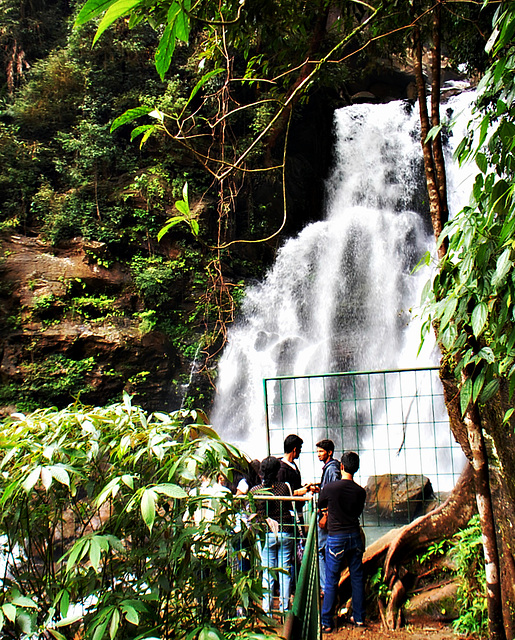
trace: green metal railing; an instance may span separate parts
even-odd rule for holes
[[[317,524],[317,517],[316,510],[313,510],[311,518],[303,556],[297,581],[293,605],[286,617],[283,631],[283,635],[286,640],[316,640],[321,638],[320,599],[320,591],[318,557]]]

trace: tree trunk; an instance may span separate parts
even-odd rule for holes
[[[487,588],[487,596],[489,636],[492,640],[505,640],[500,582],[499,559],[489,477],[488,462],[479,412],[477,404],[470,402],[464,416],[464,421],[467,428],[468,439],[472,455],[472,463],[474,471],[474,480],[476,499],[483,537]],[[469,377],[469,373],[465,370],[462,375],[463,383]]]
[[[428,115],[425,83],[422,65],[422,46],[419,24],[414,27],[413,34],[415,57],[415,71],[419,102],[421,127],[421,140],[433,230],[437,243],[448,217],[448,211],[445,166],[439,130],[433,137],[432,143],[428,138],[430,129],[440,125],[440,94],[441,72],[440,37],[441,6],[438,2],[433,11],[433,44],[431,60],[431,124]],[[469,404],[463,421],[466,428],[467,442],[466,452],[470,454],[474,472],[474,484],[483,537],[487,583],[487,596],[490,637],[495,640],[504,640],[506,636],[502,622],[502,608],[499,561],[488,470],[488,458],[484,441],[478,406],[476,402]],[[438,245],[438,256],[441,260],[446,255],[448,246],[445,240]],[[465,379],[470,375],[468,371],[464,372]],[[451,404],[456,404],[457,396]]]
[[[432,86],[431,95],[431,121],[432,127],[438,127],[440,124],[440,99],[441,77],[441,5],[437,4],[433,13],[433,45],[431,57],[431,61],[432,77],[431,82]],[[440,231],[448,220],[449,216],[447,198],[447,187],[445,163],[442,146],[442,140],[441,133],[439,132],[433,137],[432,148],[432,153],[436,175],[439,205],[439,229]],[[448,245],[447,239],[445,239],[442,248],[444,254],[446,253]]]
[[[426,91],[422,65],[422,48],[419,25],[415,25],[413,32],[415,59],[414,66],[418,96],[421,130],[421,140],[423,155],[427,188],[429,197],[430,213],[434,234],[437,242],[447,217],[445,213],[447,206],[443,207],[439,187],[438,175],[445,176],[445,166],[443,162],[443,154],[438,159],[438,171],[437,167],[437,160],[433,153],[433,146],[428,138],[431,127],[428,112]],[[437,87],[438,97],[432,99],[432,110],[434,115],[435,108],[439,108],[439,86]],[[438,250],[438,258],[444,258],[446,251],[446,244],[442,243]],[[432,95],[436,88],[433,76]],[[433,68],[441,66],[433,62]],[[437,77],[439,83],[439,71]]]

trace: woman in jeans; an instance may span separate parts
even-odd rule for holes
[[[256,509],[259,517],[268,524],[268,528],[262,549],[263,585],[263,608],[265,612],[270,612],[272,603],[274,581],[276,573],[279,581],[280,598],[279,603],[280,612],[288,609],[290,590],[290,579],[294,549],[292,503],[286,500],[256,500]],[[291,491],[289,485],[276,479],[280,466],[280,460],[274,457],[268,457],[261,462],[261,475],[264,481],[250,490],[253,495],[266,494],[272,496],[291,496]],[[270,571],[277,568],[285,570],[280,572]]]

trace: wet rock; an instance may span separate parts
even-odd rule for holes
[[[426,507],[433,499],[433,489],[430,481],[427,477],[418,475],[402,474],[397,475],[391,474],[382,475],[369,477],[366,488],[367,496],[365,509],[367,513],[376,517],[396,523],[405,523],[409,522],[426,511]]]
[[[458,585],[455,580],[445,584],[426,589],[420,593],[415,594],[410,596],[408,601],[404,607],[404,615],[407,623],[419,623],[427,621],[450,621],[456,619],[459,615],[456,596]]]
[[[1,239],[0,264],[0,391],[4,390],[3,401],[12,404],[15,393],[9,389],[19,389],[17,396],[22,400],[49,402],[59,407],[68,405],[80,392],[80,400],[87,404],[102,405],[120,399],[123,389],[129,392],[148,410],[171,410],[179,407],[182,399],[173,381],[181,375],[183,364],[180,354],[164,333],[154,330],[142,330],[140,310],[129,270],[115,263],[106,268],[98,264],[97,259],[104,255],[105,247],[103,243],[73,239],[57,248],[38,238],[15,235],[5,235]],[[65,379],[68,369],[84,365],[83,379],[73,383],[73,392]],[[95,300],[102,301],[102,297],[112,301],[108,306],[95,306]],[[81,309],[72,307],[74,298],[83,300]]]

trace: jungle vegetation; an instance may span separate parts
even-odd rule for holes
[[[289,130],[321,91],[333,96],[362,69],[384,55],[404,57],[413,50],[420,98],[425,91],[422,75],[424,51],[431,50],[432,98],[430,112],[422,116],[422,139],[433,228],[439,244],[439,272],[429,286],[428,327],[436,329],[443,355],[442,369],[453,431],[474,466],[474,477],[486,557],[490,638],[513,637],[514,580],[515,566],[510,522],[515,514],[513,393],[515,386],[513,311],[513,158],[515,2],[413,2],[402,0],[339,3],[266,0],[256,3],[125,2],[89,0],[84,6],[58,2],[24,5],[5,0],[0,37],[6,57],[0,147],[2,166],[2,229],[44,234],[54,243],[78,235],[107,243],[108,259],[129,254],[131,259],[155,261],[159,253],[158,235],[175,238],[198,256],[207,292],[208,356],[222,345],[225,328],[234,311],[234,278],[225,278],[225,270],[248,278],[253,267],[241,265],[240,243],[258,244],[258,252],[292,228],[288,187]],[[438,110],[440,65],[444,54],[452,65],[465,65],[470,76],[481,77],[475,119],[458,155],[476,160],[478,172],[471,203],[455,220],[448,223]],[[168,313],[145,274],[147,300],[162,322]],[[503,501],[493,498],[492,477],[499,486]],[[134,251],[133,239],[146,242],[145,250]],[[254,198],[265,185],[268,197],[262,201]],[[180,324],[185,316],[175,315],[173,321]]]

